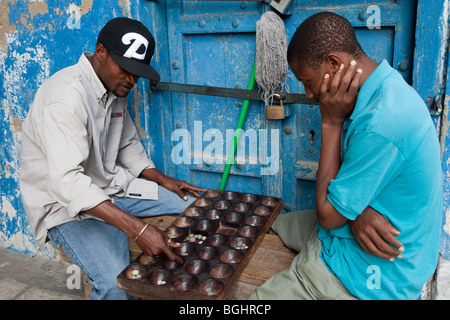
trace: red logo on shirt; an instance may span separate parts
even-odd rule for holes
[[[123,117],[123,113],[121,112],[114,112],[116,113],[112,113],[111,118],[119,118]]]

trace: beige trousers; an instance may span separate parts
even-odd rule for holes
[[[274,300],[291,300],[295,299],[304,300],[336,300],[341,299],[345,300],[356,299],[326,267],[319,256],[322,244],[317,235],[317,219],[315,210],[308,211],[299,211],[281,215],[277,218],[272,227],[272,231],[279,235],[286,246],[299,252],[288,268],[280,272],[272,277],[254,291],[249,299]]]

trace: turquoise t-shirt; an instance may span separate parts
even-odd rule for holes
[[[426,106],[420,97],[387,62],[383,61],[368,78],[361,87],[353,113],[344,125],[342,148],[342,165],[335,179],[330,182],[328,200],[346,218],[353,220],[365,209],[369,206],[381,213],[402,234],[396,238],[405,246],[403,257],[392,262],[366,253],[356,241],[348,223],[338,229],[326,230],[318,226],[318,235],[322,243],[321,259],[330,271],[335,274],[347,289],[359,299],[417,299],[425,282],[430,278],[436,268],[439,250],[440,230],[443,197],[440,149],[436,130]]]

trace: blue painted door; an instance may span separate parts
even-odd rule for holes
[[[157,58],[164,81],[187,84],[245,89],[249,80],[255,57],[256,45],[256,23],[264,12],[273,9],[265,2],[225,1],[190,1],[168,0],[153,7],[159,12],[151,16],[164,15],[166,20],[160,19],[156,29],[160,54]],[[315,182],[320,146],[320,113],[317,105],[287,105],[285,120],[266,120],[264,103],[251,100],[238,147],[236,162],[233,166],[226,186],[226,190],[243,191],[278,196],[284,198],[286,211],[314,208]],[[242,100],[180,93],[153,92],[152,103],[157,120],[152,120],[164,127],[161,142],[162,158],[155,161],[164,169],[179,178],[207,188],[218,188],[230,146],[230,142],[241,111]],[[407,0],[373,2],[368,0],[333,1],[329,0],[303,0],[293,2],[287,14],[282,16],[289,39],[302,21],[314,13],[321,11],[332,11],[346,17],[355,28],[357,36],[364,50],[376,61],[386,60],[398,70],[411,84],[413,67],[416,2]],[[290,92],[304,93],[303,86],[294,80],[289,81]]]
[[[443,180],[444,194],[444,209],[442,219],[441,248],[440,252],[445,259],[450,260],[450,189],[450,137],[448,117],[450,85],[450,74],[447,72],[446,82],[443,111],[445,115],[445,119],[441,129],[440,137],[441,141],[442,157]],[[446,67],[447,65],[447,71],[450,64],[450,58],[447,56]]]
[[[186,1],[168,0],[167,7],[172,82],[219,87],[246,89],[250,77],[255,57],[256,43],[255,36],[256,22],[260,17],[264,8],[263,3],[253,2],[225,1]],[[244,101],[230,98],[177,94],[173,94],[174,122],[175,130],[172,139],[176,145],[171,154],[171,160],[177,164],[177,176],[208,188],[218,188],[241,110]],[[280,189],[278,175],[261,175],[262,168],[268,166],[262,165],[262,151],[270,148],[271,130],[267,131],[269,126],[264,119],[263,106],[260,102],[252,101],[249,106],[237,151],[236,164],[232,168],[226,187],[227,190],[243,191],[247,190],[256,193],[267,193],[267,189]],[[187,146],[188,156],[181,147],[189,139]],[[272,162],[278,168],[279,158]],[[278,152],[278,136],[274,146]],[[279,132],[273,131],[275,135]]]

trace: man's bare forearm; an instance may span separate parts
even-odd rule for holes
[[[316,187],[316,205],[318,220],[321,226],[326,229],[333,229],[341,226],[348,220],[339,213],[327,199],[329,182],[336,177],[341,165],[340,156],[342,124],[336,124],[322,123],[321,130],[321,147]]]
[[[137,236],[142,229],[145,224],[142,220],[133,216],[122,210],[116,206],[110,201],[105,201],[90,209],[85,212],[99,218],[119,229],[128,235],[128,236],[133,238]]]
[[[167,177],[166,175],[159,171],[155,168],[150,168],[152,169],[145,169],[141,172],[141,176],[145,177],[147,179],[155,182],[160,185],[163,185],[164,181]]]
[[[345,119],[349,117],[354,108],[359,87],[359,82],[361,75],[361,69],[355,70],[356,61],[352,60],[345,72],[345,65],[341,62],[338,70],[336,70],[330,82],[330,74],[325,74],[320,85],[320,93],[319,104],[322,117],[321,136],[321,148],[317,181],[316,192],[316,205],[318,220],[321,226],[326,229],[332,229],[340,227],[346,223],[347,219],[339,213],[327,199],[329,185],[331,180],[335,178],[339,171],[341,164],[340,158],[342,129]],[[336,63],[331,65],[337,65],[339,59],[335,56],[330,55],[328,59]]]

